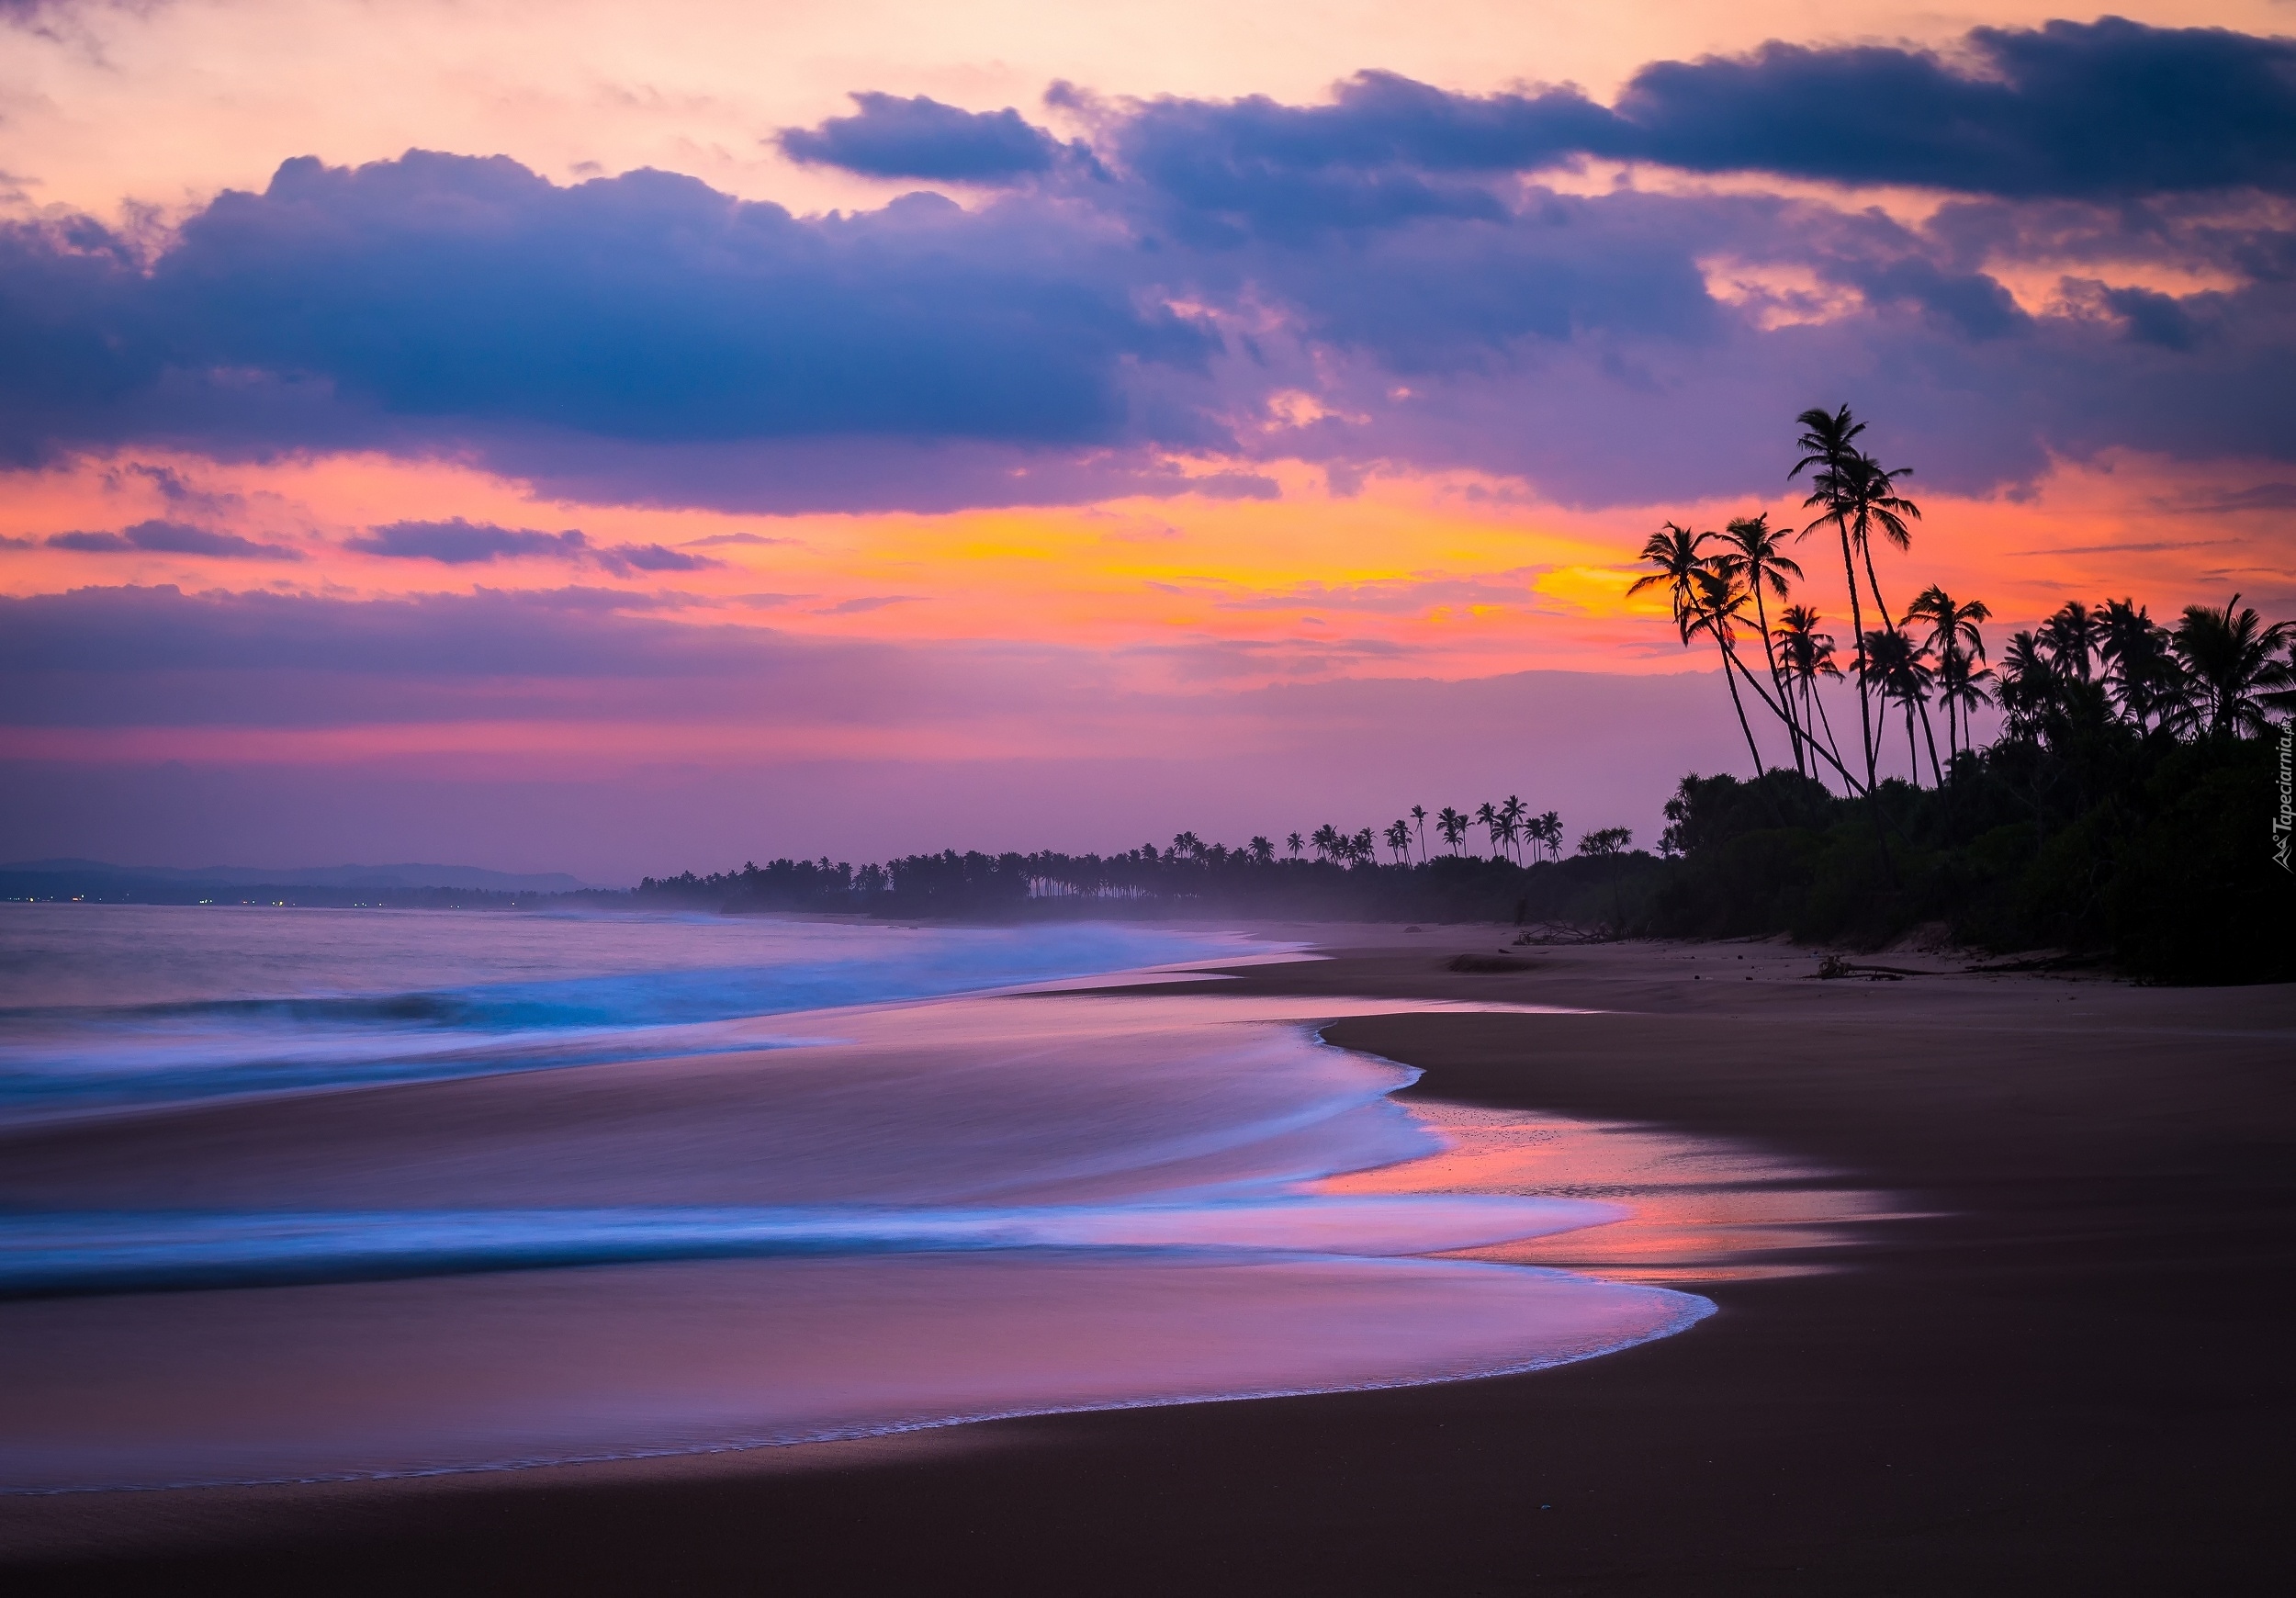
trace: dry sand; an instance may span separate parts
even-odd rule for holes
[[[2286,1310],[2296,1246],[2296,988],[2151,990],[2095,979],[1952,974],[1950,959],[1892,957],[1934,973],[1894,982],[1813,981],[1814,956],[1769,943],[1511,949],[1528,969],[1453,972],[1455,955],[1502,952],[1497,928],[1306,930],[1337,959],[1249,969],[1221,989],[1491,999],[1596,1007],[1593,1016],[1458,1014],[1352,1019],[1329,1037],[1425,1069],[1412,1097],[1541,1109],[1727,1137],[1851,1176],[1926,1217],[1874,1222],[1822,1272],[1703,1285],[1721,1311],[1686,1334],[1559,1371],[1405,1390],[1006,1422],[877,1444],[375,1486],[15,1502],[6,1518],[44,1517],[61,1545],[109,1540],[111,1552],[12,1570],[11,1592],[113,1592],[203,1579],[245,1591],[1249,1592],[1821,1593],[2247,1592],[2284,1581],[2292,1401]]]

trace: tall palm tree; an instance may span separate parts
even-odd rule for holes
[[[2146,608],[2126,598],[2107,602],[2097,614],[2099,635],[2098,651],[2117,711],[2143,734],[2150,718],[2172,716],[2183,691],[2182,670],[2171,647],[2171,633],[2150,618]]]
[[[1919,787],[1919,755],[1914,737],[1915,711],[1919,706],[1925,733],[1928,727],[1926,703],[1934,677],[1923,646],[1895,627],[1875,629],[1867,640],[1867,654],[1882,693],[1903,706],[1908,748],[1909,780]],[[1933,777],[1939,786],[1943,785],[1932,734],[1928,737]]]
[[[1863,459],[1854,444],[1864,429],[1845,404],[1830,414],[1819,407],[1807,410],[1796,419],[1803,431],[1796,446],[1804,452],[1789,473],[1789,482],[1812,467],[1811,490],[1803,506],[1822,512],[1798,535],[1802,538],[1830,521],[1838,532],[1851,613],[1852,636],[1856,650],[1853,669],[1861,715],[1861,741],[1869,794],[1874,789],[1875,760],[1868,701],[1869,675],[1863,643],[1865,637],[1852,550],[1852,485],[1857,479],[1857,464]]]
[[[2296,683],[2296,670],[2274,658],[2296,635],[2296,624],[2279,623],[2266,626],[2254,608],[2240,607],[2237,592],[2221,610],[2197,605],[2186,607],[2172,637],[2172,648],[2193,684],[2195,728],[2210,737],[2262,732],[2268,722],[2263,697]]]
[[[1412,834],[1409,822],[1399,819],[1384,829],[1384,841],[1399,865],[1407,863]]]
[[[1693,574],[1687,597],[1678,605],[1676,620],[1685,647],[1695,634],[1708,635],[1722,655],[1725,678],[1752,760],[1755,780],[1760,781],[1765,768],[1750,729],[1732,670],[1735,628],[1751,600],[1747,589],[1719,570],[1705,565]]]
[[[1938,670],[1939,701],[1948,709],[1950,744],[1954,717],[1957,711],[1964,729],[1967,729],[1969,714],[1977,706],[1996,703],[1996,699],[1988,685],[1996,675],[1990,667],[1976,666],[1969,655],[1957,650],[1941,657]]]
[[[1301,834],[1295,830],[1289,833],[1287,838],[1287,849],[1291,857],[1295,860],[1301,854],[1304,845]]]
[[[1626,591],[1629,597],[1661,583],[1667,584],[1670,601],[1677,620],[1691,598],[1698,574],[1711,568],[1712,558],[1701,553],[1705,546],[1718,536],[1712,533],[1694,533],[1669,521],[1647,540],[1639,557],[1657,568],[1635,580]]]
[[[1801,567],[1783,553],[1784,531],[1770,527],[1766,512],[1731,519],[1720,538],[1725,549],[1713,561],[1719,570],[1744,582],[1752,593],[1770,676],[1787,714],[1785,717],[1797,772],[1805,772],[1804,729],[1793,713],[1793,707],[1772,641],[1764,598],[1765,589],[1784,601],[1789,593],[1788,579],[1803,580]]]
[[[1427,814],[1424,806],[1415,804],[1409,812],[1417,832],[1421,861],[1424,865],[1426,858],[1424,840],[1424,825]]]
[[[2038,641],[2046,647],[2053,668],[2068,681],[2086,683],[2093,680],[2091,655],[2105,640],[2104,620],[2079,601],[2069,601],[2043,624],[2037,634]]]
[[[1803,727],[1821,726],[1837,765],[1840,754],[1822,700],[1818,693],[1818,680],[1822,677],[1840,681],[1842,675],[1835,661],[1832,636],[1816,631],[1821,618],[1812,607],[1794,604],[1782,612],[1781,623],[1773,634],[1787,684],[1799,692]],[[1813,731],[1808,734],[1815,753],[1818,738]]]
[[[1500,824],[1496,806],[1488,801],[1479,805],[1473,818],[1476,824],[1484,827],[1491,838],[1494,860],[1501,856],[1500,837]]]
[[[1526,807],[1520,796],[1511,795],[1499,808],[1499,817],[1502,828],[1511,851],[1516,853],[1517,863],[1521,863],[1519,853],[1514,850],[1526,815]]]
[[[1437,816],[1437,832],[1451,849],[1455,857],[1459,851],[1459,847],[1469,826],[1469,819],[1454,807],[1446,805],[1442,808]]]
[[[2009,638],[2000,673],[1999,703],[2008,715],[2009,731],[2024,738],[2038,736],[2063,704],[2065,684],[2034,631],[2015,632]]]
[[[1875,458],[1860,453],[1847,462],[1841,486],[1852,539],[1868,579],[1868,586],[1885,626],[1894,627],[1889,619],[1891,613],[1880,591],[1873,556],[1873,536],[1876,532],[1900,551],[1908,548],[1912,538],[1908,522],[1921,518],[1919,506],[1896,492],[1896,480],[1912,475],[1910,467],[1885,470]]]
[[[1965,685],[1973,678],[1967,663],[1986,660],[1984,640],[1977,624],[1990,620],[1990,610],[1981,600],[1957,603],[1941,585],[1933,584],[1920,593],[1908,609],[1903,625],[1928,622],[1929,631],[1924,643],[1938,655],[1940,679],[1950,675]],[[1959,752],[1955,723],[1955,708],[1964,698],[1940,696],[1948,715],[1948,770]]]

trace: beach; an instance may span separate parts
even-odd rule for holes
[[[1390,1390],[991,1421],[882,1439],[409,1480],[10,1499],[0,1509],[15,1591],[78,1592],[204,1577],[257,1590],[719,1591],[1885,1592],[2239,1590],[2274,1572],[2291,1385],[2283,1356],[2296,1134],[2296,989],[2164,989],[2028,973],[1962,974],[1944,958],[1893,957],[1906,979],[1816,981],[1816,955],[1772,943],[1515,947],[1502,928],[1281,928],[1330,956],[1158,990],[1308,1002],[1404,999],[1601,1012],[1356,1015],[1323,1029],[1328,1041],[1423,1071],[1400,1101],[1520,1108],[1730,1140],[1889,1197],[1885,1213],[1791,1271],[1700,1281],[1717,1312],[1679,1334],[1551,1370]]]

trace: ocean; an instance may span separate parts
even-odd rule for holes
[[[1579,1198],[1333,1191],[1326,1179],[1424,1158],[1446,1140],[1390,1097],[1416,1073],[1322,1043],[1315,1023],[1412,1004],[1161,994],[1154,982],[1082,996],[1075,979],[1284,953],[1232,935],[1082,922],[1006,928],[912,928],[758,918],[78,906],[0,906],[0,1491],[41,1491],[407,1475],[777,1446],[1025,1414],[1400,1385],[1536,1368],[1669,1334],[1711,1309],[1693,1294],[1487,1260],[1429,1257],[1606,1223],[1623,1211]]]

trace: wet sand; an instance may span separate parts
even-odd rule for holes
[[[1764,944],[1525,949],[1527,971],[1451,972],[1454,953],[1498,951],[1501,937],[1474,929],[1314,928],[1336,960],[1248,969],[1221,989],[1592,1006],[1601,1016],[1458,1014],[1358,1018],[1331,1027],[1331,1040],[1425,1069],[1412,1098],[1525,1108],[1732,1141],[1890,1195],[1893,1218],[1854,1225],[1855,1244],[1808,1251],[1815,1272],[1717,1273],[1697,1288],[1720,1311],[1685,1334],[1560,1370],[1401,1390],[1001,1422],[866,1444],[415,1482],[14,1502],[5,1515],[80,1550],[12,1570],[12,1592],[106,1592],[203,1577],[251,1591],[742,1591],[1693,1592],[2196,1592],[2256,1590],[2281,1576],[2291,1401],[2286,1285],[2296,1258],[2296,989],[2166,990],[2027,975],[1938,975],[1885,983],[1810,981],[1814,957]]]

